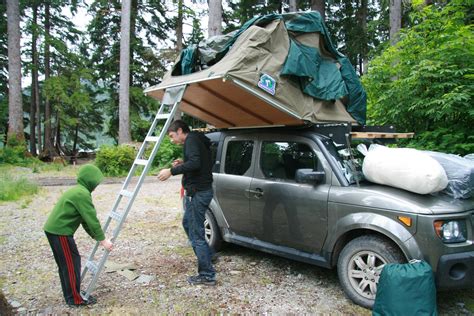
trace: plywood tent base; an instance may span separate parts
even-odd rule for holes
[[[187,87],[180,104],[180,111],[199,119],[218,128],[262,126],[287,125],[299,125],[304,124],[304,120],[299,119],[297,115],[275,105],[272,106],[261,98],[236,84],[234,80],[227,80],[224,78],[216,78],[214,79],[191,83]],[[162,99],[165,89],[153,91],[150,95],[155,98]]]
[[[300,114],[293,111],[273,98],[269,98],[264,91],[260,91],[237,79],[228,76],[206,79],[187,83],[185,92],[180,104],[180,111],[218,128],[246,127],[269,126],[283,125],[287,126],[304,125],[312,120],[308,118],[301,118]],[[318,101],[313,108],[314,113],[323,117],[339,117],[345,106],[340,102],[324,102]],[[161,100],[166,88],[152,90],[146,93],[154,98]]]

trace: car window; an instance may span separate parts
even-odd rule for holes
[[[253,141],[245,140],[237,140],[233,141],[229,141],[227,145],[225,160],[225,167],[224,171],[226,174],[243,175],[250,168],[254,144]]]
[[[274,178],[290,180],[294,180],[296,171],[303,168],[316,170],[317,166],[317,156],[308,145],[296,142],[263,141],[260,156],[260,167],[262,172],[266,178]]]
[[[211,157],[212,164],[214,164],[216,162],[217,152],[219,142],[217,141],[211,141],[210,147]]]

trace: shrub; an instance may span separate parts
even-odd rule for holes
[[[368,112],[369,124],[377,125],[394,124],[399,131],[415,132],[415,139],[409,142],[410,146],[459,154],[463,155],[472,151],[473,145],[472,133],[474,122],[473,98],[474,94],[474,35],[472,21],[472,7],[464,0],[453,0],[441,9],[433,5],[413,12],[411,16],[415,25],[408,29],[402,30],[400,40],[397,45],[389,48],[382,54],[371,61],[368,72],[362,79],[368,94]]]
[[[24,140],[18,140],[13,134],[8,140],[5,147],[0,150],[0,164],[9,164],[21,166],[35,166],[43,164],[38,158],[32,157],[30,153],[26,149],[26,144]]]
[[[138,150],[129,145],[112,146],[108,145],[104,145],[99,150],[96,156],[95,163],[104,174],[108,176],[122,176],[126,175],[132,166],[138,152]],[[182,156],[182,147],[174,144],[166,137],[161,144],[160,148],[155,157],[152,166],[158,168],[170,167],[173,160]],[[146,150],[143,159],[147,159],[151,154],[152,148],[150,145]]]
[[[12,201],[17,200],[21,197],[27,195],[35,195],[38,191],[38,186],[34,183],[31,182],[24,178],[15,179],[8,174],[4,174],[0,176],[0,201]]]
[[[155,157],[153,163],[153,167],[163,168],[170,167],[172,161],[182,156],[182,147],[177,145],[173,144],[168,137],[165,137],[163,141],[160,146],[160,148]],[[151,147],[148,151],[147,156],[151,153]]]
[[[113,146],[107,145],[102,145],[96,155],[95,163],[100,170],[107,176],[121,176],[126,175],[132,166],[133,162],[135,159],[137,153],[135,149],[131,146],[127,145]]]

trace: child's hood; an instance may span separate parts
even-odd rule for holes
[[[79,170],[77,179],[77,183],[84,186],[85,187],[91,192],[98,186],[103,179],[104,177],[100,169],[93,165],[89,164],[82,166]]]

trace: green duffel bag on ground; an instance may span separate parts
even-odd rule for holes
[[[436,288],[433,273],[431,267],[427,262],[418,260],[413,260],[409,263],[403,264],[386,264],[383,268],[377,287],[377,291],[372,315],[376,316],[381,315],[407,316],[412,315],[438,315],[436,304]]]

